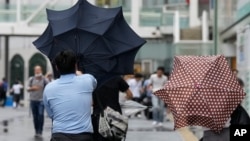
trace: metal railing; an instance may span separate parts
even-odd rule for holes
[[[15,23],[19,22],[32,23],[38,23],[40,24],[47,23],[46,11],[45,8],[54,9],[54,10],[65,9],[69,7],[71,5],[65,4],[62,2],[59,3],[58,0],[48,0],[44,1],[41,5],[35,4],[18,4],[18,1],[22,3],[22,0],[16,0],[16,3],[8,5],[0,5],[0,15],[4,15],[0,17],[0,23]],[[164,11],[163,8],[158,6],[159,7],[154,7],[148,8],[144,7],[141,9],[140,16],[140,26],[158,27],[161,26],[173,26],[174,24],[174,16],[175,16],[173,11]],[[189,19],[188,15],[181,16],[184,14],[180,14],[180,28],[187,28],[189,25]],[[126,20],[130,25],[131,21],[131,7],[125,6],[124,8],[123,6],[124,16]],[[120,5],[114,5],[115,4],[111,5],[115,7]],[[122,4],[120,0],[119,3],[115,3],[118,4]]]
[[[47,8],[55,10],[59,10],[68,8],[71,6],[68,0],[68,3],[64,3],[64,2],[60,0],[60,5],[58,0],[46,0],[41,3],[37,4],[38,3],[22,4],[24,0],[16,0],[15,3],[8,4],[4,4],[0,5],[0,23],[16,23],[21,22],[28,23],[32,22],[37,23],[46,23],[47,21],[46,15],[46,11],[45,9]]]
[[[214,45],[212,41],[207,42],[197,41],[181,41],[181,42],[174,44],[175,51],[174,51],[175,53],[173,54],[178,55],[199,55],[197,56],[202,55],[213,55],[214,53]]]

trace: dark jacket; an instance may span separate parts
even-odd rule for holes
[[[249,125],[250,123],[250,118],[248,114],[244,108],[240,105],[239,105],[232,114],[231,117],[231,122],[230,120],[231,125]]]
[[[4,89],[3,85],[0,83],[0,101],[2,99],[5,92]]]

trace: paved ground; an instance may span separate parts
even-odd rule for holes
[[[0,108],[0,141],[49,141],[50,137],[51,125],[50,119],[46,118],[45,121],[43,139],[36,139],[33,137],[34,133],[33,129],[32,118],[29,114],[28,109],[24,108],[19,109],[5,108]],[[186,128],[177,131],[173,131],[173,122],[165,122],[163,128],[156,128],[152,126],[150,121],[143,119],[131,118],[129,125],[129,129],[126,141],[182,141],[197,141],[197,138]],[[4,121],[8,120],[8,125],[4,127]],[[7,133],[3,131],[7,129]]]

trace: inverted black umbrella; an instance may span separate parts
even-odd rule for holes
[[[72,7],[63,11],[59,11],[47,10],[47,14],[49,22],[48,26],[44,33],[34,42],[34,45],[52,61],[58,52],[66,49],[70,49],[74,51],[78,57],[79,61],[79,67],[83,72],[93,74],[100,82],[108,77],[114,75],[129,74],[133,73],[133,66],[136,53],[145,42],[145,41],[136,34],[125,21],[121,7],[115,8],[109,8],[109,9],[97,7],[92,5],[85,0],[80,0]]]

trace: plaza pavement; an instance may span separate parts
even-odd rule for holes
[[[34,139],[34,132],[32,120],[30,113],[28,108],[21,108],[17,109],[9,108],[0,108],[0,141],[49,141],[51,132],[51,122],[49,118],[45,118],[45,121],[43,137],[42,139]],[[183,128],[175,131],[173,129],[173,122],[169,121],[164,123],[163,128],[157,128],[152,126],[152,121],[147,120],[143,118],[131,118],[129,122],[129,128],[127,136],[126,141],[198,141],[197,137],[187,128]],[[7,126],[4,125],[4,121],[8,122]]]

